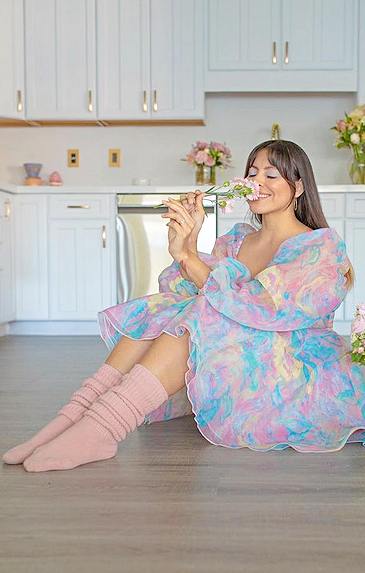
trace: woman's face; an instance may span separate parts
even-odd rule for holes
[[[253,213],[262,214],[285,210],[291,199],[292,192],[286,180],[282,177],[277,168],[269,163],[266,149],[263,149],[258,152],[253,164],[249,169],[248,176],[260,184],[260,195],[267,196],[254,200],[248,201],[249,207]],[[293,209],[293,202],[288,209]]]

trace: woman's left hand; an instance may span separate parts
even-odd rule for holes
[[[195,222],[184,206],[179,202],[169,197],[169,200],[165,200],[161,202],[169,208],[168,212],[161,215],[163,217],[171,219],[167,224],[169,227],[168,237],[169,243],[168,251],[175,260],[180,263],[180,261],[188,256],[189,252],[190,238],[192,232],[195,226]]]

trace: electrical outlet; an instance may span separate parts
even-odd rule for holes
[[[109,167],[120,167],[120,149],[118,148],[114,149],[109,149]]]
[[[68,167],[79,167],[79,149],[68,149],[67,151],[67,155]]]

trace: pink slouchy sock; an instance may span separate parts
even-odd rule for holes
[[[26,470],[35,472],[71,469],[90,462],[107,459],[115,456],[118,448],[118,443],[137,427],[143,423],[145,416],[157,408],[169,398],[165,388],[154,374],[141,364],[136,363],[127,375],[123,383],[115,386],[100,397],[85,413],[82,419],[53,440],[35,450],[33,454],[24,461],[23,465]]]
[[[106,363],[104,363],[92,376],[85,379],[81,387],[72,395],[69,403],[65,405],[57,412],[57,416],[29,440],[9,450],[3,455],[2,460],[8,464],[17,464],[21,463],[38,447],[48,442],[59,435],[76,422],[80,420],[85,412],[91,405],[96,400],[105,392],[114,385],[120,383],[128,375],[123,373]]]

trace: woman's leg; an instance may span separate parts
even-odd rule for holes
[[[155,340],[134,340],[124,336],[117,344],[97,372],[84,380],[80,388],[73,393],[68,403],[63,406],[57,413],[56,417],[43,427],[30,439],[10,449],[3,455],[2,460],[9,464],[20,464],[38,447],[52,440],[80,419],[93,402],[114,385],[121,383],[126,374],[142,357]]]
[[[143,423],[146,415],[153,411],[184,386],[189,349],[189,335],[187,331],[183,336],[177,338],[164,333],[153,342],[138,363],[134,365],[122,383],[115,386],[100,397],[85,413],[82,419],[53,440],[35,450],[33,454],[24,461],[24,468],[28,471],[40,471],[70,469],[89,462],[112,458],[117,453],[118,443],[125,438],[127,434]],[[115,354],[113,361],[115,367],[119,367],[124,357]]]

